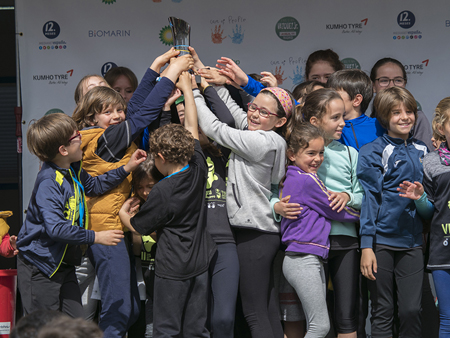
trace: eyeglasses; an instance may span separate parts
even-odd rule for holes
[[[391,81],[396,87],[403,87],[405,84],[405,79],[402,77],[395,77],[394,79],[390,79],[387,77],[381,77],[377,79],[374,80],[378,81],[380,86],[383,87],[388,87]]]
[[[70,144],[72,140],[73,140],[79,137],[81,141],[81,134],[77,129],[76,134],[76,135],[71,137],[68,141],[68,144]]]
[[[270,116],[271,115],[279,117],[278,115],[270,112],[264,108],[259,108],[256,104],[252,103],[248,103],[248,110],[252,112],[257,111],[258,111],[259,115],[260,116],[264,118],[269,118]]]

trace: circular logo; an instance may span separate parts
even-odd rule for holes
[[[160,30],[159,35],[160,41],[165,45],[170,46],[168,45],[173,45],[173,40],[172,31],[170,27],[171,26],[165,26]]]
[[[360,71],[361,67],[360,64],[356,59],[352,58],[346,58],[341,60],[341,61],[344,65],[344,68],[347,69],[359,69]]]
[[[43,35],[49,39],[54,39],[59,36],[60,32],[60,26],[54,21],[49,21],[45,23],[43,27]]]
[[[292,17],[283,17],[276,23],[276,27],[275,28],[277,36],[281,39],[286,41],[290,41],[294,39],[299,35],[300,31],[300,25],[298,21],[294,18]]]
[[[49,110],[43,115],[49,115],[55,113],[64,113],[61,109],[57,108],[54,108]]]
[[[116,66],[118,65],[113,62],[108,62],[104,64],[101,69],[101,73],[104,78],[105,75],[110,69],[118,67]]]
[[[399,26],[404,29],[408,29],[414,26],[415,22],[415,16],[412,12],[408,11],[403,11],[398,15],[397,20]]]

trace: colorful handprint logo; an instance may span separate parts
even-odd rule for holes
[[[296,68],[297,69],[293,71],[293,77],[289,77],[293,82],[294,85],[296,85],[302,82],[303,81],[302,68],[297,65]]]
[[[233,36],[228,36],[232,39],[232,43],[237,44],[241,44],[243,40],[244,36],[244,32],[242,32],[242,27],[240,24],[239,27],[236,23],[236,29],[233,29]]]
[[[222,42],[226,37],[227,36],[223,37],[223,30],[221,27],[221,25],[216,25],[214,31],[211,28],[211,38],[213,43],[216,44],[221,44]]]
[[[284,71],[281,71],[281,66],[279,66],[275,68],[275,72],[273,72],[274,75],[277,81],[278,85],[281,85],[286,79],[285,77],[283,80]]]

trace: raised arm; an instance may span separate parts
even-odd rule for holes
[[[187,72],[183,72],[180,76],[177,84],[177,88],[181,90],[184,96],[185,112],[185,128],[192,133],[195,139],[198,140],[199,136],[198,135],[198,126],[197,111],[192,89],[192,80],[193,76]]]

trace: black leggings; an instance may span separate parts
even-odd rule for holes
[[[338,333],[351,333],[357,330],[357,318],[358,290],[359,260],[359,254],[355,248],[348,250],[330,250],[328,261],[328,270],[333,285],[334,295],[334,325]]]
[[[274,233],[266,233],[255,230],[237,229],[235,231],[238,256],[240,268],[240,276],[239,285],[244,315],[252,333],[252,338],[283,338],[283,332],[279,315],[279,307],[277,301],[276,293],[274,288],[272,263],[280,245],[280,234]]]

